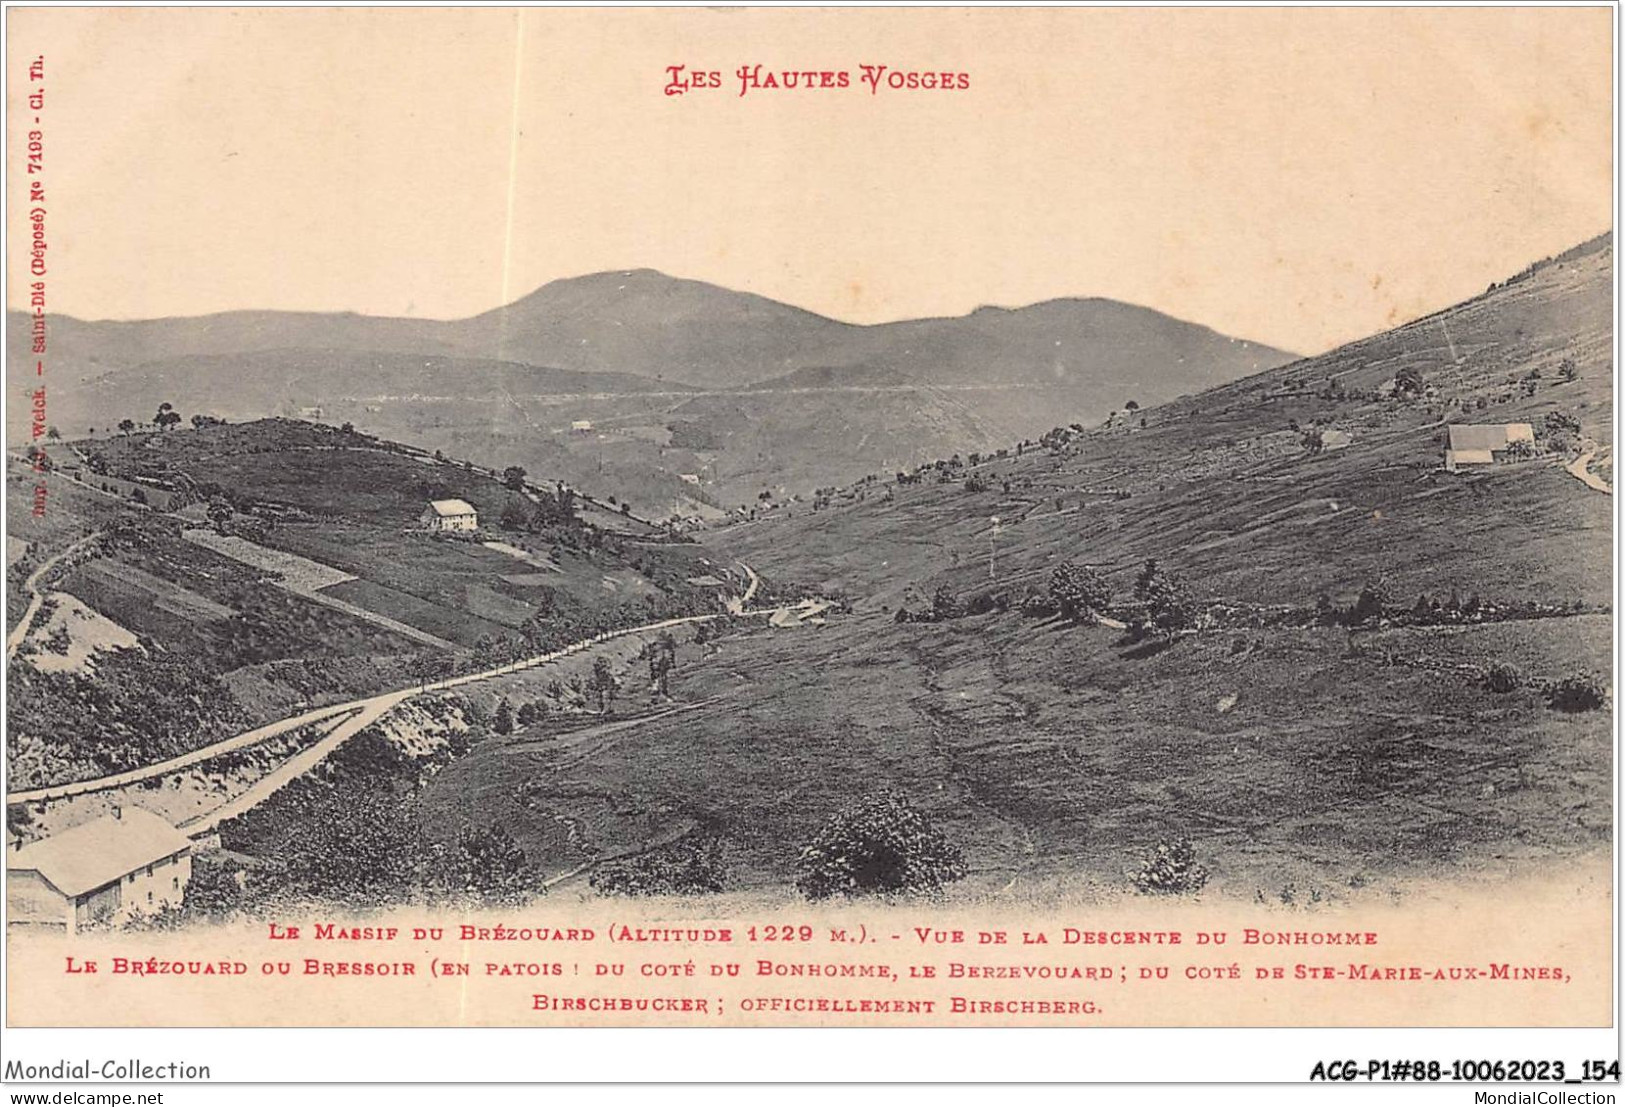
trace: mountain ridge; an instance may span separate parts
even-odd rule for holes
[[[518,464],[577,483],[608,473],[611,492],[653,511],[702,474],[709,500],[729,505],[753,502],[764,489],[794,494],[953,452],[1037,435],[1055,423],[1096,420],[1129,401],[1154,404],[1296,358],[1293,354],[1227,336],[1151,309],[1098,297],[1052,299],[1022,308],[985,306],[962,316],[853,325],[761,296],[645,269],[609,271],[551,282],[502,307],[460,320],[441,321],[341,313],[232,312],[170,320],[97,322],[57,316],[48,320],[50,421],[71,432],[149,419],[159,403],[234,420],[273,414],[312,416],[387,436],[406,436],[491,464]],[[8,341],[26,343],[31,317],[9,314]],[[673,418],[692,424],[680,444],[669,439]],[[689,403],[683,393],[721,393],[707,402]],[[583,424],[606,433],[583,440]]]

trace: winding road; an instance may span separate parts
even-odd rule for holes
[[[1582,452],[1565,467],[1568,473],[1594,490],[1611,495],[1612,488],[1599,477],[1589,471],[1589,466],[1597,451],[1596,445],[1588,440]]]
[[[40,565],[25,579],[24,588],[31,593],[31,598],[17,626],[8,634],[6,642],[7,656],[11,657],[26,638],[31,624],[44,600],[44,594],[38,587],[45,576],[64,560],[99,537],[101,532],[95,532],[80,540]]]
[[[253,808],[289,781],[308,771],[348,740],[404,702],[423,694],[448,690],[545,665],[610,640],[688,624],[730,618],[773,614],[770,610],[745,611],[741,600],[739,612],[681,617],[596,635],[551,652],[474,673],[399,689],[316,709],[270,723],[164,761],[113,775],[52,785],[6,795],[6,804],[47,802],[96,792],[126,787],[193,766],[225,753],[250,747],[299,727],[348,714],[352,716],[312,746],[300,752],[231,800],[181,827],[193,838],[211,832],[218,822]],[[752,581],[745,598],[755,593],[758,578],[746,567]],[[33,580],[52,564],[45,564],[29,578]]]

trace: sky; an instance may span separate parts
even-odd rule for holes
[[[1612,226],[1611,9],[1581,9],[526,9],[9,9],[9,305],[25,303],[27,174],[19,172],[19,135],[31,128],[27,60],[45,57],[43,144],[52,310],[89,318],[149,318],[258,307],[450,318],[484,312],[559,277],[642,267],[746,290],[859,324],[1090,295],[1141,303],[1237,336],[1311,354],[1428,313]],[[736,69],[846,71],[848,88],[757,89],[740,96]],[[965,75],[968,88],[868,90],[861,65]],[[667,65],[720,73],[720,87],[666,96]]]

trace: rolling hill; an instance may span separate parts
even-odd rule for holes
[[[451,451],[497,466],[514,463],[629,500],[652,514],[749,503],[764,489],[793,494],[904,466],[956,449],[977,450],[1043,430],[1062,411],[1072,420],[1095,419],[1126,402],[1156,403],[1289,360],[1289,355],[1145,309],[1103,300],[1058,300],[1019,309],[984,308],[965,316],[860,326],[844,323],[748,294],[639,269],[553,282],[512,304],[465,320],[437,321],[307,313],[237,312],[199,318],[122,322],[51,318],[51,419],[66,433],[151,418],[159,403],[239,421],[271,415],[312,417]],[[689,451],[670,436],[672,420],[699,424],[712,449]],[[7,333],[14,352],[27,337],[29,318],[11,312]],[[584,441],[571,427],[593,423],[594,436]],[[698,491],[682,474],[700,477]]]
[[[614,628],[721,609],[732,569],[712,564],[698,545],[663,541],[654,527],[576,496],[566,505],[550,487],[513,488],[496,474],[382,439],[306,422],[272,419],[240,424],[79,440],[57,447],[44,516],[29,515],[33,477],[19,454],[10,456],[9,622],[23,618],[25,576],[57,555],[75,551],[49,575],[47,599],[11,665],[9,723],[14,781],[42,782],[132,768],[299,710],[409,684],[427,674],[488,667]],[[419,521],[430,500],[463,499],[480,513],[481,530],[467,535],[431,534]],[[83,627],[57,628],[53,614],[64,606],[86,613]],[[160,487],[185,490],[185,506],[144,494]],[[74,638],[76,631],[97,635],[109,648]]]
[[[853,610],[821,627],[735,634],[682,674],[677,693],[711,704],[704,719],[676,717],[653,724],[638,749],[640,776],[607,756],[591,773],[667,819],[728,829],[745,885],[781,886],[816,827],[857,796],[889,789],[907,796],[965,848],[970,875],[955,895],[1041,902],[1133,896],[1135,871],[1160,847],[1186,839],[1211,877],[1205,893],[1290,912],[1358,898],[1403,899],[1604,855],[1611,839],[1612,710],[1566,710],[1554,689],[1589,674],[1606,688],[1612,660],[1612,500],[1565,469],[1588,457],[1591,472],[1612,480],[1612,240],[1608,235],[1539,265],[1453,309],[1333,351],[971,466],[928,467],[910,484],[866,483],[838,492],[816,511],[794,504],[709,536],[789,589],[844,595]],[[1098,567],[1121,622],[1141,617],[1133,588],[1148,559],[1186,583],[1195,628],[1169,637],[1061,619],[1043,601],[1057,566],[1069,561]],[[1442,471],[1445,425],[1532,422],[1549,452],[1458,473]],[[713,754],[731,766],[726,792],[693,771]],[[1418,392],[1393,391],[1400,374],[1422,376]]]
[[[965,875],[943,893],[950,903],[1097,904],[1164,890],[1245,904],[1267,922],[1292,923],[1347,901],[1394,903],[1532,873],[1575,881],[1612,843],[1612,247],[1607,236],[1540,264],[1454,308],[1336,350],[1081,428],[1065,423],[1040,439],[841,488],[702,533],[699,545],[525,534],[519,553],[410,535],[408,516],[426,495],[462,495],[487,513],[510,494],[490,473],[356,433],[279,420],[101,442],[123,469],[171,470],[248,493],[265,521],[252,554],[156,512],[121,526],[105,500],[69,483],[60,502],[117,539],[62,583],[82,603],[136,625],[203,672],[137,669],[94,712],[157,697],[158,715],[225,702],[227,716],[195,720],[212,729],[334,683],[379,680],[377,668],[466,651],[557,608],[534,595],[562,569],[559,604],[633,595],[668,604],[714,584],[739,557],[764,575],[758,604],[822,594],[844,600],[821,617],[725,620],[676,644],[664,679],[645,683],[633,642],[609,662],[626,676],[620,716],[561,700],[557,673],[507,673],[401,716],[332,771],[268,804],[229,840],[238,855],[278,858],[327,816],[395,812],[403,840],[422,835],[451,850],[471,823],[513,842],[532,891],[546,880],[549,896],[610,894],[592,876],[647,862],[653,875],[702,867],[707,886],[753,905],[788,901],[802,852],[833,816],[868,796],[900,794],[963,855]],[[766,418],[752,396],[816,397],[862,386],[870,397],[925,389],[907,374],[822,362],[786,370],[760,389],[696,389],[677,398],[667,449],[715,454],[714,426]],[[1479,468],[1443,471],[1445,428],[1460,421],[1538,427],[1538,445]],[[1065,618],[1045,595],[1067,561],[1098,570],[1102,618]],[[1138,873],[1186,842],[1206,881],[1148,889]],[[299,594],[302,586],[445,641],[440,647]],[[1140,631],[1157,607],[1134,591],[1143,573],[1177,601],[1177,620]],[[85,758],[124,756],[125,731],[79,727]],[[40,541],[63,549],[77,534],[58,512]],[[506,702],[531,709],[505,729],[484,725]],[[212,678],[233,697],[185,695]]]

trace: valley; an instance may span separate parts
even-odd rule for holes
[[[30,837],[146,789],[196,820],[206,792],[222,813],[202,826],[215,879],[195,912],[254,910],[289,898],[364,907],[437,896],[731,895],[770,903],[808,892],[806,857],[856,803],[887,804],[939,850],[933,893],[953,902],[1096,903],[1156,893],[1201,895],[1293,912],[1351,900],[1392,901],[1506,879],[1606,850],[1612,839],[1612,243],[1607,235],[1543,262],[1461,305],[1310,359],[1193,364],[1190,377],[1067,384],[1094,397],[1074,408],[1034,382],[1041,360],[975,384],[976,344],[1023,312],[914,324],[902,349],[944,359],[929,378],[851,358],[799,365],[779,347],[719,344],[718,365],[776,364],[759,383],[714,373],[636,395],[614,391],[537,421],[575,462],[480,461],[454,420],[393,440],[355,422],[274,417],[161,431],[133,427],[51,443],[50,514],[37,525],[14,515],[7,612],[12,633],[9,810]],[[681,526],[595,479],[646,480],[650,465],[672,465]],[[771,318],[799,340],[860,342],[835,324],[742,299],[737,319]],[[211,762],[239,736],[268,726],[289,771]],[[511,318],[505,343],[556,352],[574,330]],[[1498,429],[1504,447],[1452,461],[1450,426]],[[754,493],[743,512],[705,482],[724,457]],[[442,502],[479,515],[468,534],[437,533],[424,508]],[[1103,307],[1101,364],[1142,316]],[[323,340],[374,341],[374,323],[324,322]],[[392,395],[444,395],[437,361]],[[610,374],[622,352],[582,357],[567,373]],[[108,373],[153,406],[152,385],[124,367]],[[564,300],[585,312],[606,290],[573,285]],[[300,729],[357,719],[339,743]],[[1051,426],[1012,430],[1040,398]],[[24,457],[7,470],[13,506],[23,502]],[[698,291],[661,292],[680,317]],[[805,496],[779,479],[822,480]],[[230,807],[265,778],[265,796]]]

